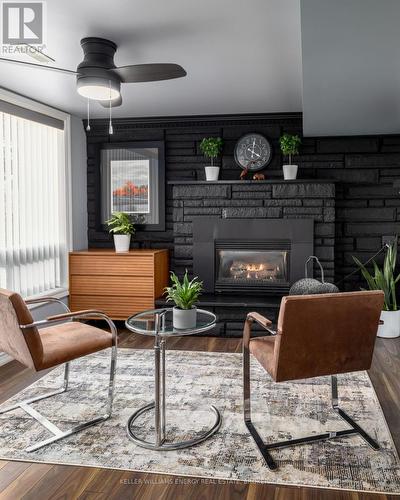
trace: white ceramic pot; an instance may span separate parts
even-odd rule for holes
[[[131,235],[122,235],[114,234],[113,237],[114,237],[114,241],[115,249],[116,253],[128,252],[129,250],[130,245]]]
[[[299,165],[283,165],[283,170],[284,180],[294,180],[297,178],[298,166]]]
[[[209,181],[216,181],[218,180],[220,167],[216,166],[204,166],[205,170],[206,180]]]
[[[377,336],[383,338],[395,338],[400,336],[400,310],[395,311],[382,311],[380,318],[383,324],[379,325],[378,329]]]
[[[177,329],[190,329],[196,326],[197,313],[197,309],[194,305],[191,309],[184,310],[179,308],[175,306],[173,309],[173,327]]]

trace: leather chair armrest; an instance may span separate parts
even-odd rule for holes
[[[256,321],[259,324],[266,329],[271,325],[272,325],[272,321],[267,318],[256,312],[251,312],[247,314],[247,319]]]
[[[53,323],[59,323],[69,319],[77,319],[81,318],[94,319],[102,319],[107,323],[109,327],[113,337],[113,341],[116,346],[117,333],[117,329],[113,321],[104,313],[100,311],[96,310],[83,310],[79,311],[71,312],[50,316],[43,320],[39,320],[27,325],[20,325],[20,329],[28,329],[34,327],[41,327],[49,325]]]
[[[100,311],[96,310],[79,310],[81,311],[68,312],[60,314],[50,316],[46,318],[49,321],[61,320],[65,319],[69,319],[81,316],[85,316],[91,314],[95,315],[99,315],[99,314],[103,315],[105,314]]]
[[[244,325],[243,336],[243,345],[244,349],[248,349],[252,331],[251,330],[253,322],[256,322],[266,330],[272,335],[276,335],[277,332],[273,331],[272,329],[268,328],[272,323],[269,319],[256,312],[251,312],[247,314],[246,320]]]

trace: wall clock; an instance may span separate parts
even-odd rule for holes
[[[236,163],[243,169],[247,169],[250,171],[257,171],[262,169],[268,165],[272,158],[272,148],[270,143],[267,138],[257,133],[249,133],[240,138],[235,145],[234,156]]]

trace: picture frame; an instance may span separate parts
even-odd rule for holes
[[[163,141],[147,141],[145,142],[127,142],[102,144],[100,150],[100,188],[101,194],[100,199],[101,205],[100,210],[101,226],[106,229],[105,222],[113,212],[120,211],[129,213],[138,231],[165,231],[165,157]]]

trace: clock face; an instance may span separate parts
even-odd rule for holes
[[[250,171],[258,171],[268,165],[272,157],[272,151],[270,142],[262,135],[255,133],[251,133],[245,135],[238,140],[235,147],[234,155],[236,163],[243,169],[247,168]]]

